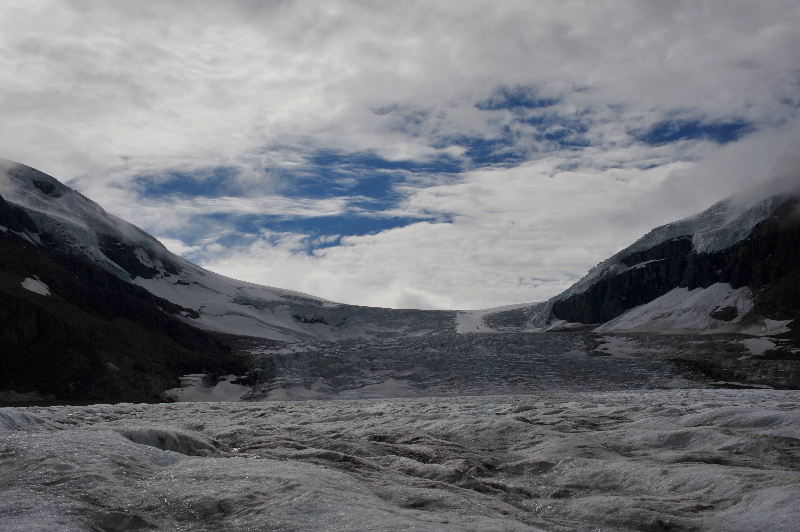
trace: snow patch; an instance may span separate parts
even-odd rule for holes
[[[618,332],[739,332],[744,328],[740,325],[741,319],[753,308],[752,293],[748,286],[734,289],[728,283],[717,283],[707,288],[697,288],[691,291],[686,288],[676,288],[646,304],[634,308],[595,329],[597,333]],[[722,307],[735,307],[738,315],[729,322],[716,319],[709,316],[713,311]]]
[[[456,333],[463,334],[481,332],[496,332],[495,330],[485,325],[483,321],[483,317],[491,312],[478,310],[476,311],[459,311],[456,316]]]
[[[240,401],[243,396],[250,391],[251,387],[232,383],[239,377],[229,374],[212,387],[206,384],[207,375],[203,374],[190,374],[180,377],[181,387],[163,391],[164,396],[177,402],[233,402]]]
[[[44,296],[47,296],[51,295],[49,288],[47,285],[36,278],[27,278],[21,282],[21,286],[25,289]]]
[[[527,308],[537,303],[525,303],[523,304],[515,304],[487,309],[457,311],[456,318],[456,332],[460,334],[474,333],[478,332],[485,333],[490,333],[499,332],[485,324],[483,320],[485,316],[511,310],[522,308]]]
[[[761,319],[756,323],[737,331],[745,334],[749,334],[754,336],[777,335],[789,332],[788,325],[794,320],[781,320]]]
[[[575,329],[585,328],[586,324],[575,322],[570,322],[566,320],[556,319],[550,322],[543,330],[546,331],[561,331]]]
[[[750,351],[752,355],[757,356],[761,356],[768,350],[776,348],[776,344],[770,340],[766,338],[752,338],[741,341],[741,343]]]
[[[619,357],[629,357],[641,352],[642,348],[637,343],[630,339],[617,336],[604,336],[602,339],[602,343],[597,347],[595,351],[609,355]]]

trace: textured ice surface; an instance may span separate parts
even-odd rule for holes
[[[458,311],[455,319],[456,323],[456,333],[463,334],[481,332],[498,332],[485,322],[484,316],[530,307],[530,303],[525,304],[520,304],[510,305],[488,309],[463,311]]]
[[[765,390],[674,390],[514,396],[243,403],[192,403],[0,409],[0,530],[108,530],[435,531],[632,531],[636,530],[791,531],[800,520],[800,455],[800,392]]]
[[[644,338],[631,347],[632,351],[645,356],[627,357],[590,356],[597,346],[587,335],[572,332],[480,334],[461,334],[453,332],[415,337],[365,341],[354,339],[340,342],[308,345],[294,344],[291,348],[253,349],[254,363],[269,379],[256,383],[248,399],[355,398],[372,398],[390,395],[419,396],[497,395],[539,392],[556,389],[573,391],[689,387],[703,385],[685,381],[675,367],[663,357],[650,357],[649,339]],[[744,354],[745,349],[736,342],[735,346]]]

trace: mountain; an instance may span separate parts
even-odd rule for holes
[[[547,302],[488,315],[483,319],[498,329],[548,330],[589,326],[597,332],[703,332],[762,334],[784,332],[795,327],[793,320],[800,314],[800,201],[791,187],[783,186],[784,192],[768,193],[780,188],[772,184],[719,202],[700,214],[656,228],[630,246],[599,264],[570,288]]]
[[[653,333],[682,334],[732,333],[779,338],[780,346],[769,340],[729,340],[731,357],[745,349],[778,358],[797,357],[800,327],[800,205],[790,186],[754,191],[721,202],[695,216],[660,227],[597,266],[568,290],[546,302],[477,311],[432,311],[384,309],[341,304],[297,292],[238,281],[207,271],[168,251],[158,240],[44,173],[18,163],[0,161],[0,390],[62,400],[109,401],[162,401],[165,391],[198,380],[248,375],[245,380],[265,397],[290,388],[316,396],[321,385],[334,396],[345,390],[432,389],[505,390],[512,372],[527,386],[535,373],[539,387],[556,382],[579,386],[616,379],[621,387],[669,382],[673,371],[663,364],[703,365],[705,378],[754,380],[757,384],[791,386],[800,379],[793,366],[776,368],[789,373],[777,380],[757,360],[739,373],[729,371],[727,358],[709,366],[705,361],[719,345],[702,340],[689,359],[659,361],[623,362],[586,361],[585,355],[609,354],[599,347],[610,333]],[[531,360],[549,364],[547,372],[534,370]]]
[[[0,389],[51,395],[68,400],[158,401],[163,390],[177,385],[181,375],[202,370],[214,374],[247,371],[247,361],[230,353],[230,349],[205,332],[184,323],[179,317],[188,311],[119,278],[80,256],[62,251],[51,234],[44,231],[26,211],[0,198],[0,341],[2,348],[0,359]]]
[[[204,374],[212,378],[228,374],[243,375],[252,367],[251,359],[236,354],[237,337],[262,338],[261,346],[274,342],[304,342],[413,336],[437,330],[455,330],[455,312],[381,309],[339,304],[296,292],[236,281],[201,268],[168,251],[158,240],[135,226],[104,211],[100,206],[48,175],[21,164],[0,159],[0,391],[10,390],[36,398],[53,396],[61,400],[162,401],[164,390],[179,387],[183,375]]]
[[[32,168],[8,161],[0,166],[0,196],[20,207],[35,222],[38,233],[29,229],[23,236],[33,245],[54,249],[78,257],[112,274],[123,281],[143,288],[152,294],[184,309],[183,317],[194,326],[210,331],[282,341],[333,340],[355,337],[378,337],[423,334],[432,330],[454,329],[454,312],[384,309],[340,304],[297,292],[234,280],[203,269],[170,252],[155,238],[133,225],[104,211],[100,206],[53,178]]]

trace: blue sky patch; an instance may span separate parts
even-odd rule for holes
[[[287,197],[323,198],[344,197],[361,197],[367,199],[354,205],[370,211],[377,211],[393,207],[404,197],[395,187],[411,182],[416,186],[421,186],[429,180],[435,185],[436,179],[412,179],[416,175],[424,177],[442,174],[454,174],[462,172],[462,163],[450,156],[444,156],[423,160],[389,161],[373,153],[344,153],[332,150],[319,151],[306,159],[310,163],[298,171],[280,172],[280,181],[278,192]]]
[[[190,173],[174,171],[157,177],[150,175],[140,176],[133,179],[134,186],[139,194],[144,198],[177,195],[191,197],[202,197],[241,196],[245,193],[237,178],[241,169],[234,167],[218,167]]]
[[[308,163],[319,171],[327,171],[338,168],[350,171],[355,171],[359,174],[373,170],[401,170],[413,173],[456,173],[461,171],[461,167],[458,161],[451,157],[444,155],[435,158],[416,160],[387,160],[372,152],[358,152],[348,153],[331,150],[321,150],[307,158]]]
[[[403,227],[422,220],[418,218],[402,217],[389,217],[383,218],[357,215],[353,214],[342,214],[344,215],[328,216],[311,218],[285,219],[266,217],[254,217],[249,220],[243,221],[250,230],[265,228],[277,232],[288,232],[305,234],[310,236],[311,240],[322,237],[329,237],[334,235],[347,236],[356,236],[379,233],[379,232],[399,227]],[[320,247],[319,244],[312,247]]]
[[[650,145],[658,146],[683,140],[710,140],[720,144],[724,144],[738,140],[755,129],[753,124],[742,119],[713,122],[704,122],[699,119],[668,119],[657,122],[645,130],[634,130],[629,133],[637,140]]]
[[[168,235],[183,241],[190,245],[196,245],[199,241],[214,233],[214,228],[224,227],[228,230],[218,235],[214,242],[230,248],[249,244],[259,238],[264,238],[264,230],[276,233],[295,233],[309,236],[305,239],[306,251],[338,245],[342,236],[358,236],[372,234],[422,221],[435,221],[431,218],[393,217],[376,217],[347,213],[339,215],[308,218],[292,218],[270,215],[239,215],[224,213],[214,213],[209,215],[192,216],[186,225],[182,234]]]
[[[280,233],[294,233],[307,235],[308,251],[334,245],[341,236],[355,236],[371,234],[425,220],[434,221],[434,217],[386,216],[382,212],[396,207],[406,197],[395,185],[409,185],[406,178],[418,174],[423,177],[441,173],[453,175],[462,170],[461,163],[449,157],[415,161],[390,161],[370,152],[344,153],[333,150],[316,151],[306,159],[307,163],[296,170],[266,169],[271,177],[278,176],[278,183],[269,186],[285,197],[322,199],[346,197],[349,210],[339,215],[317,216],[262,214],[244,214],[233,212],[210,212],[191,216],[176,234],[167,235],[193,245],[209,235],[218,235],[214,240],[226,247],[245,245],[260,237],[264,230]],[[251,179],[246,191],[240,183],[239,168],[220,167],[195,173],[170,172],[162,176],[141,176],[135,180],[137,192],[144,198],[171,197],[252,197],[255,190]],[[412,179],[411,186],[424,186],[430,180],[434,185],[436,180]]]
[[[476,103],[475,107],[482,110],[494,111],[499,110],[509,110],[513,111],[517,110],[532,109],[550,107],[560,102],[561,98],[547,97],[541,96],[537,87],[530,85],[516,85],[514,86],[499,86],[493,90],[491,95],[485,100]]]

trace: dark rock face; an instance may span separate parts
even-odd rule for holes
[[[649,302],[677,287],[705,288],[719,282],[728,283],[735,288],[748,286],[758,294],[756,298],[756,312],[771,319],[791,319],[800,311],[800,218],[797,214],[798,201],[792,200],[783,205],[769,218],[756,225],[748,236],[725,250],[709,253],[698,253],[692,250],[691,239],[687,236],[668,241],[642,252],[633,253],[623,258],[622,262],[630,268],[620,274],[600,281],[584,292],[554,303],[552,313],[556,318],[578,323],[604,323],[636,306]]]
[[[319,323],[328,325],[324,318],[320,317],[316,317],[308,318],[301,315],[293,315],[294,319],[302,323],[313,324]]]
[[[38,230],[34,221],[22,208],[8,203],[0,195],[0,225],[16,232],[23,232],[27,230],[31,232],[37,232]]]
[[[717,282],[730,283],[734,288],[749,286],[755,291],[779,281],[800,268],[800,219],[797,215],[798,201],[790,201],[777,210],[773,216],[756,225],[748,237],[719,252],[699,254],[693,253],[689,255],[687,267],[681,285],[690,289],[709,286]]]
[[[159,269],[145,265],[140,260],[135,247],[129,245],[110,235],[100,234],[98,238],[99,247],[103,254],[130,274],[131,278],[141,277],[147,279],[151,279],[163,274]],[[161,261],[165,275],[175,275],[179,273],[178,268],[171,262],[165,260]],[[156,260],[156,257],[142,249],[138,253],[145,253],[152,263]]]
[[[33,185],[46,195],[55,196],[53,197],[58,197],[61,195],[55,191],[55,185],[51,183],[37,180],[32,180]]]
[[[720,307],[714,310],[709,314],[712,318],[717,319],[723,321],[731,321],[735,319],[738,315],[738,310],[733,306],[729,306],[725,307]]]
[[[74,255],[70,255],[53,248],[34,245],[13,233],[0,231],[0,388],[21,392],[36,391],[65,400],[160,402],[162,390],[179,386],[179,377],[187,373],[244,374],[249,366],[245,359],[232,355],[228,346],[213,336],[181,321],[175,316],[196,313],[155,296]],[[21,284],[24,278],[37,278],[48,286],[52,295],[44,296],[24,289]],[[15,207],[0,199],[0,224],[9,222],[9,210],[17,221]],[[23,216],[20,223],[32,232],[36,232],[35,224]]]
[[[688,255],[692,248],[691,238],[683,237],[662,243],[648,250],[632,254],[621,261],[632,269],[599,282],[586,291],[555,303],[553,307],[553,314],[556,318],[579,323],[601,323],[617,317],[629,309],[648,302],[667,293],[681,283],[688,261]]]

